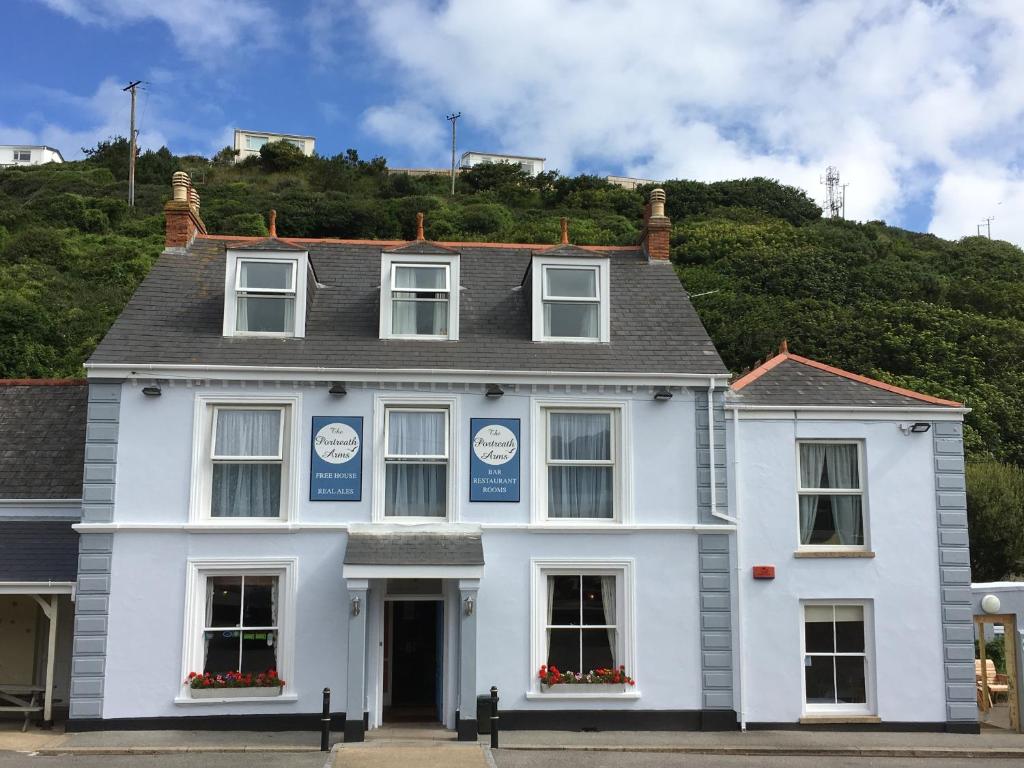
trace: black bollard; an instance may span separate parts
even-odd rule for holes
[[[321,735],[320,750],[325,752],[330,750],[330,724],[331,720],[330,711],[330,697],[331,693],[330,688],[325,687],[323,690],[323,703],[321,723]]]
[[[490,745],[493,750],[499,747],[499,733],[498,700],[498,690],[494,685],[490,689],[490,702],[491,706],[490,719]]]

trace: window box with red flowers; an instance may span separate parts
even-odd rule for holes
[[[277,676],[276,669],[256,674],[250,673],[230,672],[214,675],[210,673],[201,673],[191,672],[185,682],[188,687],[191,698],[232,698],[273,697],[280,696],[286,682]]]
[[[635,680],[626,674],[624,665],[613,669],[602,668],[585,673],[563,672],[556,667],[543,665],[538,672],[542,692],[563,693],[625,693],[635,686]]]

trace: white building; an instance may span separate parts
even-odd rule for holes
[[[319,711],[324,686],[333,690],[334,720],[351,742],[391,718],[422,718],[476,739],[478,696],[498,686],[504,728],[697,729],[814,725],[976,731],[960,407],[784,354],[728,388],[729,375],[672,269],[664,191],[652,191],[641,242],[635,246],[546,248],[482,243],[292,241],[270,238],[208,238],[180,175],[167,208],[167,248],[87,364],[90,394],[70,729],[155,726],[272,728],[305,723]],[[218,674],[276,672],[255,686],[219,688]],[[568,672],[593,673],[585,682],[564,683]]]
[[[237,151],[236,162],[240,161],[253,156],[258,156],[261,148],[267,143],[285,141],[301,149],[306,156],[312,156],[315,150],[315,137],[299,135],[239,129],[235,129],[233,147]]]
[[[36,165],[54,162],[63,164],[64,160],[59,150],[48,146],[40,145],[0,145],[0,167]]]
[[[519,166],[525,172],[535,176],[544,171],[545,158],[496,153],[488,153],[473,151],[467,151],[462,154],[460,161],[460,168],[467,169],[480,164],[505,163]]]

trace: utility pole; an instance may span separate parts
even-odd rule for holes
[[[137,86],[143,81],[134,81],[121,90],[130,92],[131,103],[130,132],[129,184],[128,197],[128,205],[134,208],[135,196],[135,169],[137,149],[136,108],[136,92]]]
[[[456,164],[456,122],[461,116],[461,112],[448,114],[445,118],[451,122],[452,130],[452,143],[451,166],[451,195],[454,196],[455,192]]]
[[[994,216],[984,217],[983,222],[987,228],[987,236],[991,241],[991,221],[995,218]],[[980,233],[980,224],[979,226],[979,235]]]
[[[849,183],[841,184],[841,218],[845,221],[845,211],[846,193],[846,189],[849,185]]]

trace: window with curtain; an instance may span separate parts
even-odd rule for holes
[[[213,414],[211,459],[212,463],[210,516],[216,518],[236,518],[245,517],[266,518],[279,517],[281,513],[281,495],[284,454],[285,409],[281,408],[216,407]]]
[[[557,667],[563,674],[570,671],[585,673],[601,668],[613,668],[620,662],[618,618],[622,613],[617,604],[617,579],[616,575],[584,574],[559,575],[548,574],[546,578],[546,610],[544,623],[546,638],[546,665]]]
[[[256,136],[248,135],[246,138],[246,149],[252,151],[259,151],[262,147],[268,143],[268,137],[264,136]]]
[[[801,544],[809,546],[830,545],[863,547],[865,543],[863,511],[863,490],[861,472],[860,443],[814,442],[799,442],[799,523]]]
[[[295,277],[296,261],[272,261],[239,259],[237,263],[236,288],[236,331],[246,333],[294,333],[296,297]]]
[[[235,671],[257,673],[278,668],[278,577],[267,575],[206,576],[205,617],[203,630],[203,672],[218,674]]]
[[[384,515],[396,517],[446,517],[448,504],[449,427],[449,414],[447,409],[386,408],[385,413],[385,447],[384,456],[385,486]]]
[[[865,638],[865,610],[863,605],[805,605],[804,610],[804,667],[806,704],[811,707],[818,705],[829,707],[867,706],[867,658]]]
[[[547,415],[547,456],[548,492],[547,517],[554,519],[612,519],[615,515],[615,445],[614,424],[616,415],[614,411],[548,410]]]
[[[391,301],[392,319],[391,334],[402,336],[449,336],[449,301],[450,297],[449,270],[448,265],[424,265],[394,264],[392,268]]]
[[[542,293],[544,336],[548,338],[587,339],[598,339],[600,335],[600,315],[601,303],[599,285],[599,270],[595,267],[543,266]]]

